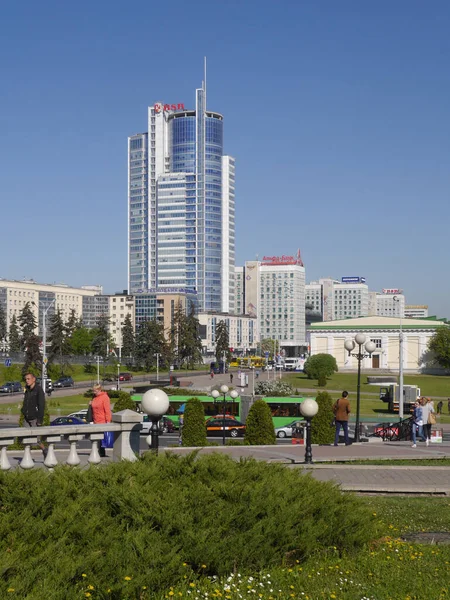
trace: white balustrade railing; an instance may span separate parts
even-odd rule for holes
[[[108,424],[97,424],[50,426],[31,428],[16,428],[0,429],[0,446],[1,450],[0,463],[0,470],[7,471],[12,467],[8,454],[8,447],[14,443],[16,439],[24,445],[23,456],[19,465],[23,470],[32,469],[35,465],[31,452],[31,447],[39,442],[46,442],[48,446],[44,462],[45,466],[50,469],[58,464],[55,452],[55,443],[66,440],[70,443],[70,450],[64,463],[76,467],[81,461],[77,447],[78,440],[88,439],[91,443],[91,448],[88,460],[89,465],[95,465],[101,462],[99,447],[106,431],[114,431],[114,445],[112,451],[113,461],[127,460],[136,461],[139,454],[140,440],[140,431],[142,427],[142,415],[130,410],[125,410],[113,414],[113,422]],[[22,450],[14,450],[15,455]]]

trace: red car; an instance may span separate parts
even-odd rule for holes
[[[119,373],[119,381],[131,381],[132,379],[132,374],[128,372],[122,372],[124,373]]]

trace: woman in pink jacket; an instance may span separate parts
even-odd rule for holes
[[[94,424],[112,423],[112,416],[110,399],[106,392],[102,390],[102,386],[98,384],[93,386],[94,396],[93,400],[90,403],[92,410],[93,420]],[[100,456],[104,457],[106,456],[105,447],[102,445],[99,450]]]

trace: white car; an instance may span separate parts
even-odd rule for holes
[[[68,417],[76,417],[81,419],[85,421],[87,421],[87,415],[88,409],[82,409],[78,411],[70,414]]]
[[[281,438],[292,437],[292,433],[293,429],[299,421],[300,423],[302,422],[298,419],[286,425],[281,427],[275,428],[275,433],[277,438]],[[303,424],[301,428],[302,430],[303,428]]]

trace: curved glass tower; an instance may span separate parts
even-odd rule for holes
[[[172,288],[196,290],[199,309],[203,311],[233,311],[234,253],[234,159],[223,155],[223,115],[206,110],[206,93],[204,86],[196,91],[196,110],[186,110],[159,103],[149,109],[148,158],[148,171],[149,175],[147,211],[148,219],[146,230],[141,232],[142,238],[146,235],[149,241],[146,255],[140,257],[136,252],[135,232],[132,227],[129,232],[129,289],[135,287],[142,274],[140,288],[156,288],[161,290]],[[139,263],[147,257],[148,261],[147,270]]]

